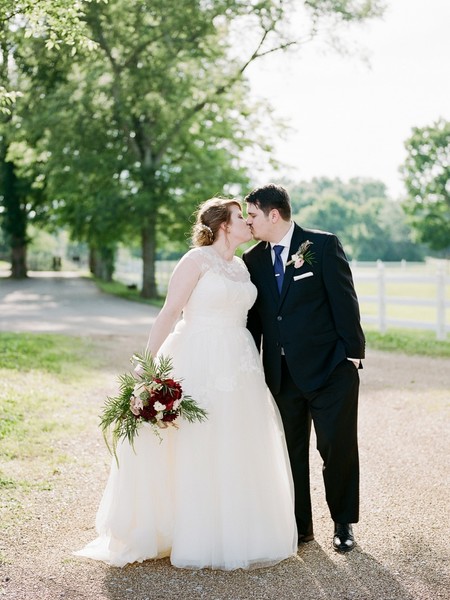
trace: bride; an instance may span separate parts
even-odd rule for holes
[[[113,459],[109,479],[96,516],[97,538],[75,554],[119,566],[137,561],[168,556],[174,566],[183,568],[246,569],[272,565],[297,553],[297,537],[293,504],[293,486],[280,415],[266,386],[259,353],[246,326],[247,312],[255,301],[256,292],[243,261],[234,255],[236,248],[252,237],[237,200],[214,198],[200,206],[192,234],[194,247],[178,262],[171,278],[166,301],[151,330],[147,347],[153,356],[162,355],[172,357],[174,377],[183,379],[183,390],[208,412],[208,419],[200,423],[181,422],[180,427],[161,430],[163,438],[161,444],[147,423],[140,427],[133,450],[126,440],[118,446],[119,467]]]

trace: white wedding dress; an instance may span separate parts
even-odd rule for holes
[[[191,395],[208,413],[207,421],[191,423],[178,419],[179,429],[171,427],[161,431],[163,438],[161,443],[147,423],[142,427],[135,442],[135,451],[124,441],[118,448],[119,467],[112,461],[110,476],[97,514],[96,526],[99,537],[76,554],[120,566],[137,561],[169,556],[172,564],[180,568],[246,569],[273,565],[297,552],[297,536],[293,504],[293,484],[280,416],[265,383],[260,357],[246,325],[246,313],[256,299],[256,292],[243,261],[237,257],[227,263],[209,246],[192,249],[181,259],[195,261],[201,268],[202,275],[183,312],[183,317],[160,349],[160,354],[173,357],[174,377],[181,378],[184,393]]]

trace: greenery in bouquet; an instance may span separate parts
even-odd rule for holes
[[[116,449],[119,441],[127,438],[132,446],[139,427],[145,422],[151,424],[156,435],[162,440],[160,430],[169,426],[177,427],[176,421],[180,417],[190,422],[201,421],[207,418],[207,413],[189,396],[184,394],[180,381],[172,378],[172,360],[168,357],[160,356],[156,361],[147,351],[142,354],[134,354],[130,360],[134,367],[133,371],[119,375],[119,394],[114,397],[108,397],[101,415],[100,425],[108,448],[117,459]]]

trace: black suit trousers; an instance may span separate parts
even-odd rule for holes
[[[323,474],[327,504],[333,521],[340,523],[356,523],[359,518],[359,467],[357,433],[357,423],[359,380],[358,370],[351,361],[345,360],[338,364],[322,387],[311,392],[303,392],[295,384],[290,374],[284,357],[282,357],[282,374],[280,391],[275,397],[283,422],[294,481],[295,495],[295,512],[299,534],[309,535],[313,532],[310,490],[309,453],[311,421],[314,425],[317,441],[317,446],[323,462]]]

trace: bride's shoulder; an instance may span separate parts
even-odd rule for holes
[[[183,257],[182,260],[191,260],[200,268],[202,272],[211,264],[212,256],[208,246],[204,246],[191,248]]]
[[[233,258],[234,261],[238,264],[246,266],[245,265],[244,260],[239,256],[235,255]]]
[[[190,249],[184,256],[194,259],[201,259],[210,258],[213,254],[211,246],[197,246]]]
[[[244,261],[241,257],[235,255],[233,258],[234,264],[240,268],[245,270],[246,271],[248,270],[246,265]]]

